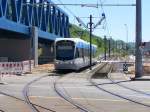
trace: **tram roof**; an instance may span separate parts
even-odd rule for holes
[[[56,41],[67,40],[72,41],[76,43],[76,47],[81,48],[90,48],[90,43],[83,40],[79,38],[56,38],[56,40],[54,41],[58,42]],[[96,45],[92,44],[92,49],[96,49],[98,47]]]

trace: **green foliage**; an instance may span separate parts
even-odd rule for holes
[[[90,41],[90,39],[89,35],[90,35],[88,31],[86,30],[84,30],[77,26],[72,24],[70,24],[70,34],[72,38],[80,38],[88,42]],[[102,38],[94,35],[92,35],[92,44],[98,45],[97,46],[98,50],[97,54],[101,53],[102,51],[103,53],[104,47],[103,48],[104,44],[103,46],[104,43]]]
[[[70,27],[69,31],[70,29],[70,36],[73,38],[80,38],[88,42],[89,42],[90,39],[89,34],[90,36],[89,31],[83,29],[73,24],[70,24],[69,29]],[[111,38],[109,38],[111,46],[111,52],[118,53],[116,54],[122,55],[126,55],[126,43],[124,41],[120,40],[116,40],[116,41]],[[97,55],[100,54],[104,53],[104,40],[100,37],[93,35],[92,36],[92,44],[98,45],[97,46]],[[108,40],[107,43],[106,48],[108,49]],[[107,51],[108,54],[108,50]],[[129,48],[129,45],[128,46]]]

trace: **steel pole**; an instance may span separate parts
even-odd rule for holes
[[[109,59],[110,57],[111,51],[110,40],[111,39],[108,40],[109,44],[108,42],[109,48]]]
[[[126,29],[126,55],[128,55],[128,28],[127,24],[124,24]]]
[[[92,70],[92,15],[90,15],[90,70]]]
[[[115,53],[115,41],[113,41],[113,57]]]
[[[118,44],[116,40],[116,57],[117,57],[118,51],[118,45],[117,44]]]
[[[106,36],[104,36],[104,60],[106,60]]]
[[[142,11],[141,0],[136,0],[136,43],[135,48],[136,46],[135,54],[136,52],[135,68],[135,78],[141,77],[143,74],[142,59],[142,54],[139,48],[141,44],[142,40]]]

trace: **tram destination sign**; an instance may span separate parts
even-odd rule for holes
[[[58,46],[57,49],[62,50],[72,50],[73,48],[73,46]]]

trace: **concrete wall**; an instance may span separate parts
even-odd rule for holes
[[[30,56],[30,39],[24,39],[12,38],[8,38],[0,37],[0,57],[8,57],[8,60],[11,61],[17,61],[28,60]]]
[[[31,59],[34,59],[35,51],[33,42],[35,40],[33,38],[31,42],[31,40],[31,38],[24,35],[14,33],[4,32],[0,31],[0,57],[4,57],[8,57],[8,61],[23,61]],[[39,63],[46,63],[53,62],[54,60],[54,41],[53,41],[42,39],[39,38],[39,42],[38,40],[39,46],[38,50],[43,52],[37,53],[39,57]],[[31,47],[31,43],[32,43],[32,45]],[[1,58],[0,59],[1,62]]]

